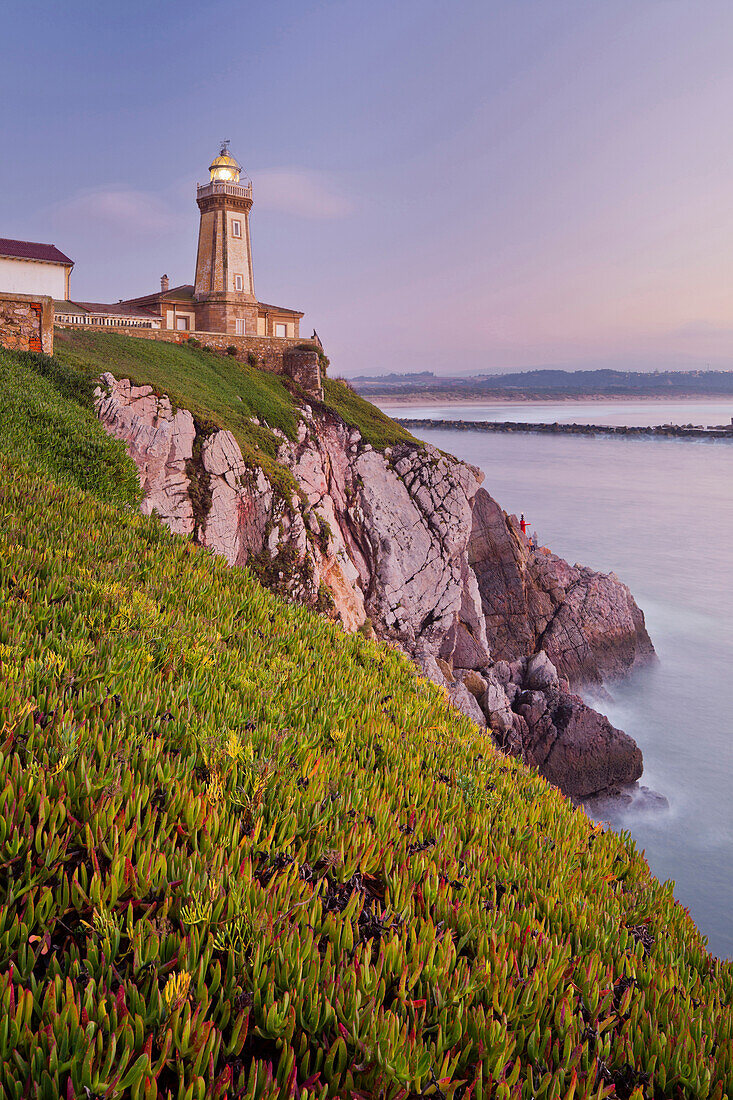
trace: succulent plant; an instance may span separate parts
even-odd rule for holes
[[[156,521],[64,483],[0,451],[0,1096],[179,1098],[463,1097],[562,1100],[658,1097],[721,1100],[733,1092],[733,966],[714,958],[669,884],[657,883],[629,835],[601,829],[538,775],[500,752],[397,652],[272,595],[249,574],[170,534]]]

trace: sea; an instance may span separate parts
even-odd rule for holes
[[[638,797],[628,806],[605,806],[601,812],[614,828],[629,831],[659,880],[673,880],[675,896],[689,911],[715,955],[733,959],[733,441],[647,437],[501,434],[420,428],[421,438],[483,469],[487,491],[510,513],[523,514],[541,543],[568,560],[617,574],[629,586],[644,614],[660,662],[609,686],[610,700],[587,699],[636,740],[645,756],[642,784],[667,798],[667,809],[650,808],[650,800]],[[596,401],[528,402],[475,405],[379,403],[391,417],[642,425],[665,424],[730,425],[733,401]]]

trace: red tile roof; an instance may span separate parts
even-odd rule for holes
[[[256,303],[261,308],[275,312],[300,317],[304,316],[303,312],[294,310],[284,307],[277,306],[261,302]]]
[[[7,257],[36,260],[73,266],[73,261],[53,245],[0,238],[0,256]]]
[[[134,307],[126,302],[110,303],[101,303],[77,302],[72,304],[80,306],[85,311],[92,314],[144,317],[159,317],[160,315],[153,310],[143,307]]]
[[[131,299],[125,300],[127,303],[154,304],[170,300],[193,300],[195,287],[191,284],[183,284],[179,286],[171,288],[167,291],[157,291],[151,294]]]

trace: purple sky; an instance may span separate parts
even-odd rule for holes
[[[304,329],[318,328],[337,373],[494,371],[539,366],[653,368],[733,367],[733,4],[728,0],[325,0],[130,0],[114,6],[94,0],[5,0],[0,88],[3,104],[0,235],[52,242],[76,259],[71,295],[82,300],[114,300],[155,290],[164,271],[175,284],[193,281],[198,214],[194,190],[224,137],[255,182],[252,224],[256,290],[262,300],[305,310]]]

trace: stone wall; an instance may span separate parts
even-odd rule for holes
[[[320,369],[317,344],[312,343],[313,351],[297,352],[291,368],[284,364],[286,353],[289,361],[293,353],[292,349],[300,348],[311,342],[299,338],[270,337],[260,336],[239,336],[222,333],[173,331],[169,330],[134,328],[130,326],[115,326],[113,330],[116,334],[130,335],[136,338],[168,342],[184,345],[192,338],[205,347],[219,351],[225,351],[230,347],[236,348],[236,358],[244,362],[251,353],[256,357],[258,367],[271,373],[288,375],[314,396],[322,396]],[[110,332],[110,328],[105,326],[83,325],[84,331]],[[58,330],[77,329],[83,326],[59,324]]]
[[[244,321],[247,329],[252,333],[256,332],[258,316],[257,304],[255,300],[247,301],[243,294],[225,294],[209,295],[205,301],[195,303],[196,337],[201,329],[203,334],[219,334],[223,336],[234,335],[237,320]]]
[[[0,292],[0,346],[13,350],[39,351],[49,355],[53,355],[53,301],[50,296],[38,296],[4,292]]]
[[[315,347],[307,350],[299,345],[287,348],[283,354],[283,365],[284,373],[299,385],[305,391],[312,394],[322,400],[323,394],[319,354]]]

